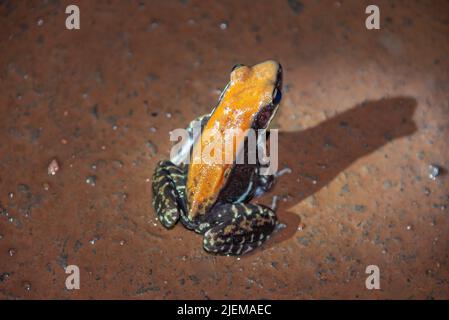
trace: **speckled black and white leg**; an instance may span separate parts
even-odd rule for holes
[[[276,216],[273,210],[262,205],[238,203],[232,204],[221,204],[213,209],[213,213],[214,221],[210,221],[212,228],[205,232],[203,242],[204,249],[209,252],[226,255],[239,255],[244,254],[260,246],[269,238],[275,227],[277,222]]]
[[[183,199],[185,199],[185,184],[186,174],[183,166],[177,166],[169,161],[162,161],[158,163],[153,176],[152,188],[153,196],[153,205],[159,220],[164,227],[171,228],[177,223],[181,214],[185,213],[185,204]]]

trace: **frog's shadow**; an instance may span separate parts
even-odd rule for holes
[[[412,118],[417,106],[416,99],[409,97],[396,97],[364,102],[348,110],[311,128],[302,131],[290,132],[279,132],[278,140],[279,144],[279,169],[286,167],[291,169],[292,173],[281,176],[272,190],[264,198],[275,195],[286,194],[293,197],[293,201],[279,201],[277,213],[280,222],[287,226],[278,232],[263,246],[265,250],[295,236],[301,220],[300,215],[286,211],[291,207],[312,195],[328,184],[341,172],[358,159],[367,155],[393,140],[413,134],[417,128]],[[307,229],[307,221],[302,221],[305,225]]]

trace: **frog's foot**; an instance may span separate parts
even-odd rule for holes
[[[275,181],[275,175],[259,175],[258,174],[254,192],[254,197],[259,197],[270,190],[274,185]]]
[[[277,179],[285,174],[289,174],[293,171],[290,168],[286,167],[272,175],[263,175],[258,172],[257,171],[257,175],[254,193],[254,197],[259,197],[270,190],[271,190],[275,183]]]
[[[152,187],[153,197],[153,205],[159,220],[164,227],[169,228],[173,227],[177,222],[185,207],[182,199],[185,199],[185,173],[182,167],[178,167],[169,161],[160,161],[156,167],[153,177]]]
[[[277,219],[274,211],[267,207],[261,205],[238,203],[232,204],[223,204],[213,209],[213,217],[218,220],[211,223],[215,226],[208,230],[204,235],[203,246],[206,251],[219,254],[228,255],[238,255],[246,253],[260,246],[268,238],[275,228]]]

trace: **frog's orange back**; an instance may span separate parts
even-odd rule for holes
[[[234,157],[237,155],[243,145],[246,130],[251,128],[254,117],[261,108],[271,103],[280,66],[277,62],[269,60],[251,67],[243,66],[232,71],[230,83],[206,125],[201,136],[194,145],[188,172],[187,187],[188,213],[190,217],[205,213],[215,202],[220,191],[226,183],[229,172],[233,164],[225,160],[225,130],[236,129],[232,147]],[[205,163],[206,156],[210,156],[209,162]]]

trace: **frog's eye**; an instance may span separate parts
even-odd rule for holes
[[[243,64],[237,64],[235,65],[234,65],[231,71],[231,72],[238,68],[242,67],[243,66],[245,65]]]
[[[282,96],[281,91],[276,88],[274,91],[273,96],[272,103],[275,105],[279,104],[281,100]]]

